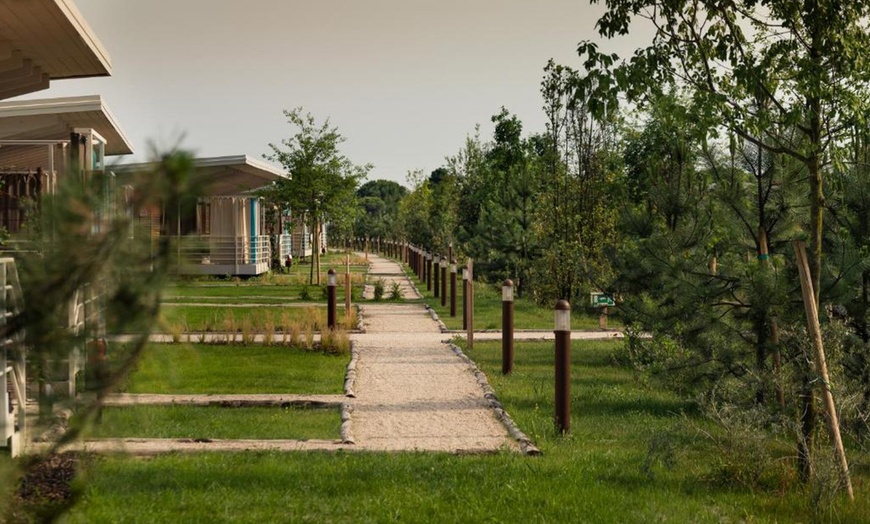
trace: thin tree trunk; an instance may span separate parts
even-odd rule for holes
[[[822,242],[824,201],[821,162],[818,150],[814,148],[807,164],[809,172],[810,192],[810,239],[808,263],[813,291],[813,299],[817,309],[820,305]],[[802,434],[799,444],[799,471],[802,479],[807,481],[812,473],[812,452],[814,445],[817,414],[812,392],[813,387],[812,380],[813,374],[808,361],[806,370],[802,375],[805,381],[800,396]],[[820,101],[816,98],[808,100],[810,127],[810,147],[820,147],[821,137]]]
[[[316,275],[316,285],[321,286],[321,261],[320,254],[321,250],[320,243],[321,242],[320,233],[321,227],[319,218],[315,217],[314,223],[315,227],[314,236],[314,262],[313,264]]]

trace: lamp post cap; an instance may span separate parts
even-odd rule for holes
[[[513,287],[514,284],[513,283],[511,279],[505,279],[502,285],[506,287]]]
[[[565,299],[561,299],[556,302],[555,309],[558,310],[566,310],[570,311],[571,309],[570,303],[566,300]]]

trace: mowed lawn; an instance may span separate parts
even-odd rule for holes
[[[474,330],[501,330],[503,305],[500,286],[479,283],[475,283]],[[554,307],[541,307],[530,299],[517,297],[514,301],[514,330],[552,330],[554,326]],[[462,330],[462,280],[457,281],[456,316],[450,317],[450,291],[448,279],[447,294],[444,307],[441,303],[441,297],[435,298],[433,290],[426,291],[426,282],[420,282],[407,267],[407,273],[424,297],[423,301],[435,310],[448,329]],[[599,319],[597,312],[588,310],[585,304],[573,304],[572,309],[572,330],[599,330]],[[621,327],[618,317],[611,315],[608,319],[608,328]]]
[[[196,344],[150,344],[133,372],[124,391],[130,393],[228,394],[259,393],[292,394],[343,394],[344,375],[350,356],[335,356],[316,351],[306,351],[287,347]]]
[[[162,305],[161,316],[171,332],[181,327],[180,332],[239,332],[244,331],[259,332],[267,329],[273,332],[289,330],[294,324],[303,327],[310,326],[315,332],[324,329],[327,324],[327,306],[325,302],[320,306],[294,307],[266,305],[217,305],[213,304],[193,305]],[[346,312],[342,299],[336,307],[336,317],[340,327],[351,329],[356,327],[347,323]]]
[[[338,409],[322,409],[287,407],[241,407],[162,405],[136,405],[138,406],[104,408],[100,422],[87,430],[86,438],[172,438],[205,439],[335,439],[340,437],[340,414]]]
[[[486,373],[507,410],[543,451],[543,456],[527,457],[509,451],[485,456],[460,456],[432,453],[269,453],[166,455],[145,461],[119,456],[92,458],[82,500],[70,516],[70,522],[571,522],[751,522],[870,521],[867,455],[851,456],[857,499],[851,504],[816,496],[814,490],[801,488],[791,476],[774,474],[752,487],[735,480],[726,460],[699,429],[716,432],[689,404],[669,392],[638,380],[632,371],[614,365],[612,357],[618,342],[574,342],[572,357],[572,432],[565,438],[552,429],[553,397],[553,347],[546,343],[517,343],[514,375],[500,376],[500,343],[478,343],[470,354]],[[729,457],[752,462],[752,455]],[[782,472],[790,469],[784,458]]]

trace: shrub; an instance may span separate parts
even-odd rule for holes
[[[380,301],[383,299],[385,290],[385,282],[383,278],[379,278],[374,284],[373,295],[373,299],[376,301]]]
[[[389,297],[387,297],[391,300],[401,300],[403,297],[400,283],[397,281],[393,281],[391,285]]]

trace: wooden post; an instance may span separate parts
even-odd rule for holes
[[[607,322],[608,310],[608,306],[605,305],[600,308],[599,313],[599,328],[602,330],[607,330],[608,326]]]
[[[349,252],[346,256],[346,262],[345,285],[345,298],[346,316],[349,320],[351,313],[351,276],[349,262]]]
[[[467,316],[467,335],[468,349],[473,349],[474,319],[474,301],[473,266],[473,261],[470,257],[467,262],[467,267],[468,281],[467,288],[468,292],[467,303],[468,307]]]
[[[854,496],[845,453],[840,432],[837,411],[831,390],[822,338],[820,328],[813,284],[806,255],[804,241],[795,241],[794,248],[800,277],[803,300],[806,310],[808,330],[815,353],[816,368],[820,376],[823,389],[823,401],[829,433],[835,448],[835,452],[841,471],[842,480],[845,486],[849,499],[854,501]]]

